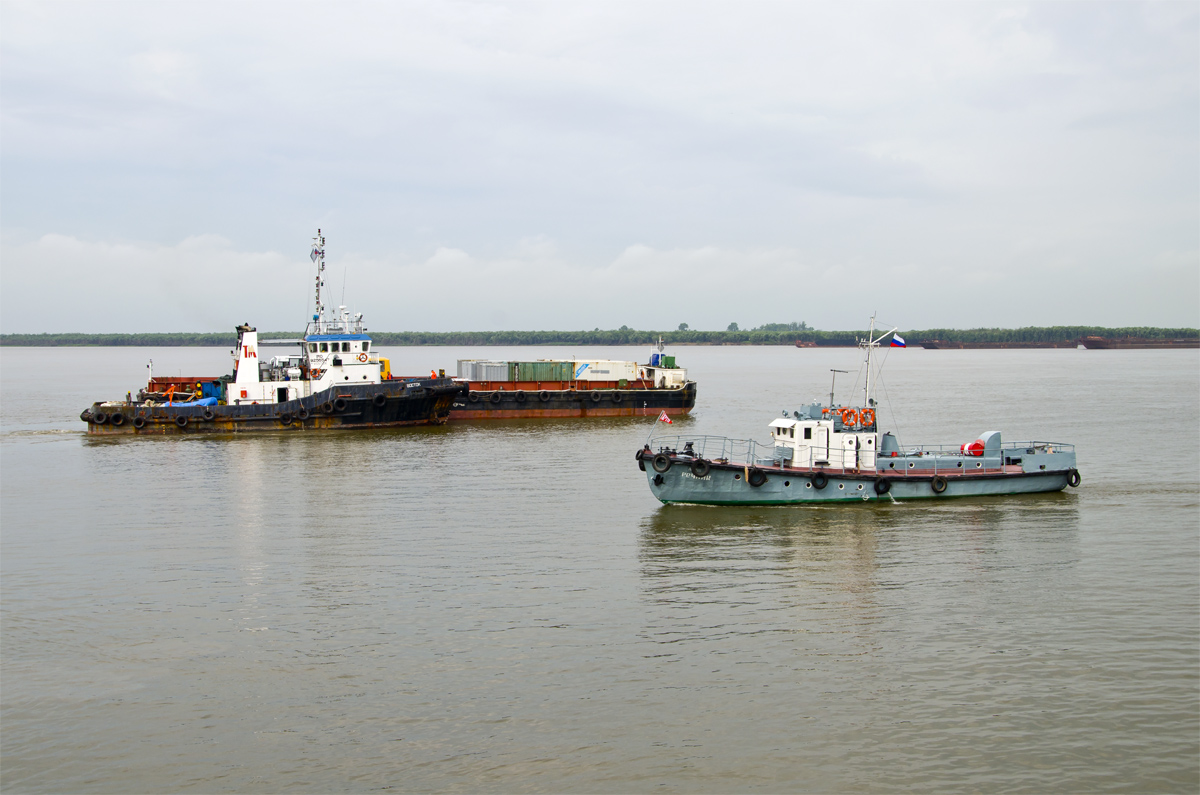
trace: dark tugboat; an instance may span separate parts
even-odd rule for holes
[[[287,431],[378,428],[446,423],[455,398],[465,390],[463,385],[445,377],[392,378],[388,361],[373,351],[360,314],[351,315],[344,306],[327,316],[322,299],[325,241],[319,230],[310,256],[317,265],[315,311],[302,340],[272,341],[268,344],[299,344],[301,353],[262,360],[256,328],[246,324],[237,327],[238,338],[233,375],[220,377],[154,378],[152,371],[146,389],[140,391],[136,400],[97,402],[80,415],[90,434],[233,433],[256,431]]]

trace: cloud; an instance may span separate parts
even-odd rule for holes
[[[686,299],[692,315],[723,329],[733,299],[743,327],[771,288],[832,275],[912,300],[911,313],[945,326],[981,284],[1018,297],[1049,263],[1072,263],[1089,305],[995,312],[997,323],[1064,322],[1068,310],[1084,322],[1200,324],[1200,299],[1179,289],[1158,296],[1124,287],[1120,274],[1175,251],[1187,261],[1200,235],[1200,161],[1194,144],[1200,125],[1200,15],[1193,4],[559,3],[103,4],[5,3],[0,31],[0,223],[7,251],[50,258],[50,249],[13,244],[59,236],[99,247],[133,245],[150,261],[178,262],[186,239],[219,237],[213,261],[270,251],[299,266],[303,243],[319,225],[350,262],[379,263],[378,277],[403,296],[401,272],[427,289],[473,297],[467,323],[523,326],[575,317],[558,306],[571,290],[611,297],[588,308],[587,326],[627,323],[621,296],[646,283]],[[786,312],[843,326],[859,324],[839,297]],[[228,295],[202,311],[203,295],[160,299],[195,307],[184,317],[216,323]],[[22,276],[7,257],[0,269],[5,294]],[[124,298],[100,289],[102,301],[79,302],[80,313]],[[508,278],[549,305],[524,304]],[[922,272],[914,284],[864,280]],[[59,253],[60,268],[89,266]],[[112,317],[93,313],[95,328]]]

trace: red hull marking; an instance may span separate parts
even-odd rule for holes
[[[461,409],[451,409],[449,420],[541,418],[613,417],[625,417],[644,416],[650,418],[657,417],[663,410],[670,416],[679,416],[689,413],[691,409],[681,408],[647,408],[621,407],[623,408],[549,409]]]

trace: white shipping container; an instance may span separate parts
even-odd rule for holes
[[[582,381],[616,381],[622,379],[632,380],[636,379],[638,366],[636,362],[632,361],[598,360],[586,361],[575,361],[576,379]]]

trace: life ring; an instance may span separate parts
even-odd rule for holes
[[[767,482],[767,475],[763,470],[756,468],[751,468],[747,480],[750,486],[758,488]]]
[[[381,408],[385,406],[387,401],[386,395],[383,393],[376,393],[372,399],[372,402],[374,406]]]
[[[322,374],[322,370],[318,368],[314,368],[310,370],[310,379],[319,379]]]
[[[321,409],[326,415],[334,413],[334,407],[333,402],[327,401],[322,404]]]
[[[1071,469],[1068,474],[1067,482],[1070,487],[1077,487],[1080,485],[1081,479],[1079,472],[1075,469]]]
[[[541,390],[538,394],[539,401],[544,402],[548,402],[551,397],[549,390]]]
[[[133,418],[132,423],[134,427],[139,429],[144,427],[146,423],[145,417],[141,415],[138,415]]]
[[[858,412],[852,408],[843,408],[840,412],[841,420],[844,425],[849,427],[855,425],[858,419]]]
[[[945,478],[939,475],[940,476],[934,476],[931,481],[931,489],[936,494],[944,493],[948,485]]]
[[[339,412],[344,411],[347,407],[347,401],[341,397],[337,397],[333,402],[333,407],[334,411]]]
[[[880,495],[887,494],[890,490],[890,481],[884,478],[875,479],[874,488],[875,492]]]
[[[468,397],[469,402],[474,403],[480,401],[480,395],[476,392],[470,390]]]
[[[621,403],[624,397],[622,393],[618,391],[614,391],[611,395],[612,402],[617,403]]]
[[[710,470],[710,466],[709,462],[701,458],[698,458],[691,463],[691,471],[694,476],[698,478],[702,478],[708,475]]]
[[[874,409],[866,408],[861,411],[860,417],[862,425],[865,427],[869,427],[875,424],[876,415]]]
[[[489,400],[491,403],[496,404],[500,403],[502,399],[502,395],[500,390],[496,390],[498,391],[493,392]]]
[[[185,415],[177,415],[174,419],[175,424],[180,428],[185,428],[188,423],[188,417]]]
[[[671,458],[665,454],[660,453],[653,457],[652,465],[656,472],[660,473],[664,473],[670,469],[672,464]]]
[[[309,418],[310,414],[307,408],[302,406],[296,411],[296,418],[302,422]]]
[[[92,413],[92,421],[96,424],[102,424],[106,423],[108,419],[108,415],[104,411],[100,411]]]
[[[523,390],[519,390],[515,393],[514,397],[517,402],[522,402],[522,403],[526,401],[526,394]]]
[[[812,487],[818,490],[821,490],[826,487],[828,481],[826,475],[821,472],[817,472],[811,479]]]
[[[279,421],[282,425],[287,426],[291,424],[293,419],[290,412],[283,412],[278,417]]]
[[[597,403],[601,402],[603,396],[601,392],[597,391],[592,391],[590,395],[592,402]]]
[[[110,424],[116,427],[119,427],[124,424],[125,420],[124,414],[120,412],[116,412],[111,415],[110,420]]]
[[[213,421],[216,417],[214,410],[210,407],[205,407],[202,413],[202,416],[205,421]]]
[[[364,353],[360,353],[357,357],[358,361],[363,362],[367,362],[369,358],[368,354]]]

